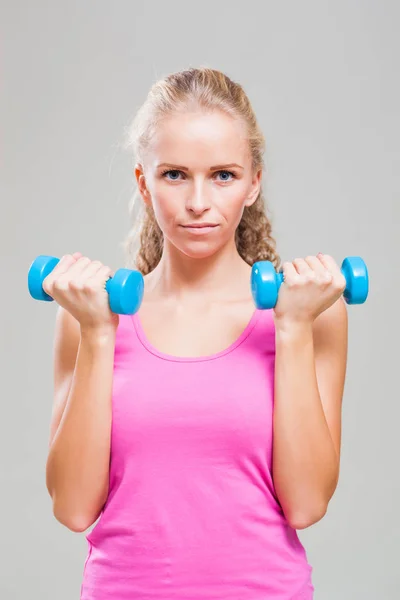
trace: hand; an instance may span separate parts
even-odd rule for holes
[[[292,262],[283,262],[283,268],[284,280],[279,290],[278,299],[275,309],[275,320],[305,323],[312,323],[316,317],[340,298],[346,288],[346,280],[335,260],[331,256],[320,253],[316,256],[309,256],[304,259],[298,258]]]
[[[96,331],[105,331],[117,328],[119,321],[119,315],[112,312],[109,306],[109,295],[105,288],[105,284],[109,277],[113,275],[112,270],[97,260],[92,261],[78,252],[70,255],[63,256],[49,275],[44,279],[42,284],[43,290],[76,318],[81,326],[81,330]]]

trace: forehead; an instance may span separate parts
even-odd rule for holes
[[[244,123],[240,119],[235,119],[219,111],[214,111],[208,114],[199,112],[185,113],[168,116],[159,123],[148,148],[150,161],[166,160],[170,162],[188,161],[195,158],[206,159],[212,164],[244,161],[248,158],[249,150]]]

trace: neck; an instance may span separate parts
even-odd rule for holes
[[[153,294],[157,297],[167,297],[175,301],[187,301],[185,300],[205,302],[205,296],[208,302],[228,300],[243,299],[243,280],[248,281],[248,292],[250,296],[250,275],[251,267],[242,259],[237,250],[234,239],[216,253],[205,258],[192,258],[182,253],[164,239],[163,253],[159,263],[156,267],[147,277],[147,284]]]

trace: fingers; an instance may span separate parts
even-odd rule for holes
[[[293,260],[293,264],[297,273],[301,275],[309,273],[311,270],[305,259],[301,258],[296,258]]]
[[[111,274],[111,269],[107,266],[103,265],[100,260],[91,260],[85,256],[81,256],[75,263],[71,265],[68,271],[59,278],[60,286],[67,286],[76,291],[92,291],[100,289]]]
[[[106,288],[106,284],[108,280],[109,279],[113,277],[114,273],[112,269],[107,266],[103,265],[101,269],[96,273],[96,279],[99,283],[105,290]]]
[[[101,269],[103,265],[99,260],[95,260],[91,261],[88,257],[81,257],[70,269],[69,274],[70,278],[70,282],[75,290],[82,289],[86,281],[96,275],[97,272]]]
[[[285,282],[290,284],[289,285],[302,282],[314,282],[326,287],[333,282],[333,275],[331,271],[331,262],[323,263],[320,259],[320,255],[317,256],[308,256],[305,258],[295,258],[292,262],[284,263]]]
[[[345,290],[347,283],[345,278],[339,266],[333,258],[329,255],[318,253],[318,259],[331,274],[332,276],[332,282],[334,286],[337,290],[342,292]]]
[[[76,253],[73,255],[69,254],[62,256],[58,263],[50,273],[44,279],[42,283],[42,287],[44,291],[48,294],[52,296],[52,291],[55,281],[59,279],[59,277],[67,272],[76,261],[81,253]]]
[[[104,284],[112,274],[111,269],[97,260],[92,261],[88,257],[84,256],[79,251],[71,255],[69,254],[62,257],[53,270],[43,281],[42,286],[45,292],[53,297],[55,289],[60,291],[70,289],[77,291],[83,291],[86,287],[89,289],[98,289],[104,286]]]
[[[294,265],[290,262],[286,261],[287,262],[283,262],[282,266],[283,276],[284,282],[289,285],[292,283],[297,281],[299,277],[298,278],[298,273]]]
[[[344,291],[346,285],[346,281],[339,266],[331,256],[320,253],[316,256],[308,256],[305,258],[296,258],[290,263],[284,263],[284,281],[290,285],[306,281],[317,283],[324,288],[333,285],[339,291]]]
[[[313,273],[316,281],[322,284],[328,285],[332,282],[333,278],[332,274],[320,260],[319,256],[308,256],[305,258],[305,262]]]
[[[89,258],[81,255],[77,260],[70,261],[66,264],[66,268],[58,273],[54,273],[54,277],[51,280],[50,284],[52,284],[54,290],[64,291],[70,288],[75,290],[79,290],[80,286],[77,282],[82,271],[91,262]]]
[[[100,263],[100,266],[95,270],[93,272],[86,280],[86,285],[91,289],[99,289],[104,288],[107,281],[113,274],[111,268],[107,266]],[[85,269],[85,274],[89,273],[89,269]]]

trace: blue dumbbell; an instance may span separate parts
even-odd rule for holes
[[[258,309],[269,309],[275,307],[277,302],[279,289],[283,281],[283,272],[276,272],[273,263],[266,261],[259,261],[253,264],[251,274],[251,288],[252,294],[255,304]],[[346,287],[343,295],[347,304],[363,304],[367,298],[369,289],[369,282],[368,271],[365,262],[359,257],[355,256],[345,258],[340,269],[346,280]]]
[[[141,304],[143,298],[144,284],[143,276],[139,271],[122,268],[117,270],[112,278],[108,279],[105,286],[109,296],[109,303],[111,311],[117,314],[133,314],[137,312]],[[32,263],[28,273],[28,287],[30,295],[37,300],[50,301],[54,299],[43,290],[42,284],[44,280],[56,266],[60,259],[50,256],[40,255]]]

